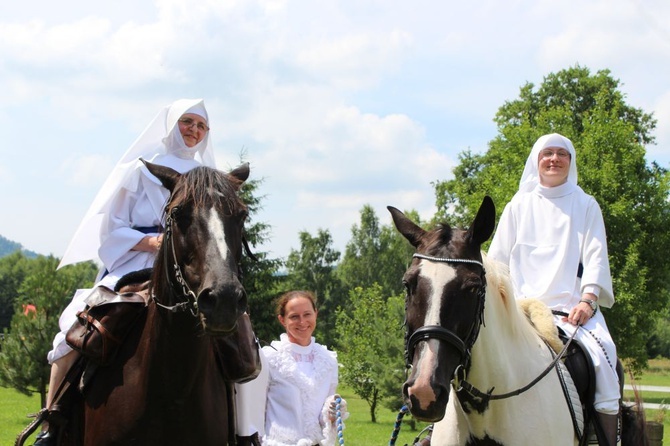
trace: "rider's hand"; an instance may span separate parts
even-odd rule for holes
[[[580,302],[579,304],[572,308],[567,318],[562,319],[568,322],[573,325],[583,325],[591,319],[595,313],[591,306],[586,302]],[[590,293],[585,293],[581,298],[595,301],[593,302],[597,301],[597,297]]]

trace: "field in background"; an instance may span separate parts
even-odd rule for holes
[[[366,402],[357,397],[347,387],[342,387],[339,392],[347,400],[351,417],[345,421],[346,428],[344,432],[345,444],[354,445],[387,445],[393,429],[397,414],[385,408],[379,408],[377,415],[377,423],[370,423],[369,407]],[[0,387],[0,446],[13,445],[17,435],[30,421],[25,415],[39,411],[40,400],[37,395],[28,397],[19,393],[14,390]],[[635,381],[635,385],[670,386],[670,359],[657,359],[650,361],[650,366],[646,373]],[[659,410],[645,410],[647,420],[660,422],[664,424],[664,446],[670,446],[670,414],[667,409],[663,408]],[[412,431],[409,424],[404,422],[396,445],[401,446],[411,443],[424,425],[417,423],[417,430]],[[641,396],[645,402],[670,406],[670,393],[642,391]],[[632,391],[626,391],[625,398],[632,398]],[[631,379],[627,377],[628,383]]]

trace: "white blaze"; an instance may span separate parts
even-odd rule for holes
[[[457,276],[454,268],[448,264],[422,260],[420,264],[420,275],[424,280],[428,280],[431,285],[424,325],[440,325],[440,315],[442,303],[442,293],[445,286]],[[420,343],[421,350],[416,368],[417,373],[414,384],[408,391],[410,395],[416,396],[423,409],[427,409],[430,403],[437,400],[431,385],[431,378],[435,373],[437,366],[437,354],[441,342],[433,338]]]
[[[215,241],[219,252],[222,259],[225,260],[227,257],[228,251],[228,247],[225,240],[225,235],[223,223],[219,217],[218,214],[214,208],[210,209],[210,214],[208,222],[208,227],[210,234]]]
[[[428,300],[429,304],[425,320],[423,325],[439,325],[442,300],[442,291],[447,284],[456,277],[456,273],[455,268],[445,263],[422,260],[420,266],[420,276],[428,280],[431,284],[431,295]]]

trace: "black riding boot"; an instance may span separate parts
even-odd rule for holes
[[[46,420],[46,429],[41,432],[36,436],[36,440],[33,446],[57,446],[62,429],[68,421],[63,403],[70,403],[70,398],[63,398],[59,403],[53,406],[49,411]]]
[[[598,420],[604,432],[609,446],[616,446],[618,437],[618,414],[606,414],[598,412],[597,414]]]
[[[253,435],[249,436],[237,436],[237,446],[259,446],[261,445],[258,433],[254,433]]]
[[[36,436],[36,440],[33,446],[57,446],[57,433],[49,430],[46,430],[41,432]]]

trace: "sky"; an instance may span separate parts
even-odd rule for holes
[[[263,195],[263,208],[254,218],[271,226],[270,241],[261,247],[272,258],[285,258],[292,249],[299,250],[299,232],[330,231],[334,248],[343,252],[364,205],[372,205],[382,224],[392,224],[386,206],[417,210],[425,220],[435,213],[434,181],[449,179],[462,151],[484,152],[498,132],[492,118],[504,103],[518,98],[520,88],[529,82],[539,86],[547,75],[579,64],[594,73],[607,68],[620,83],[628,104],[656,116],[656,145],[647,146],[647,160],[670,168],[670,3],[666,0],[483,0],[476,2],[454,2],[450,0],[117,0],[108,3],[85,0],[24,0],[0,3],[0,235],[41,254],[61,257],[78,225],[111,168],[161,108],[179,98],[204,98],[208,111],[218,167],[226,171],[239,164],[241,155],[251,164],[251,178],[261,180],[257,195]]]

